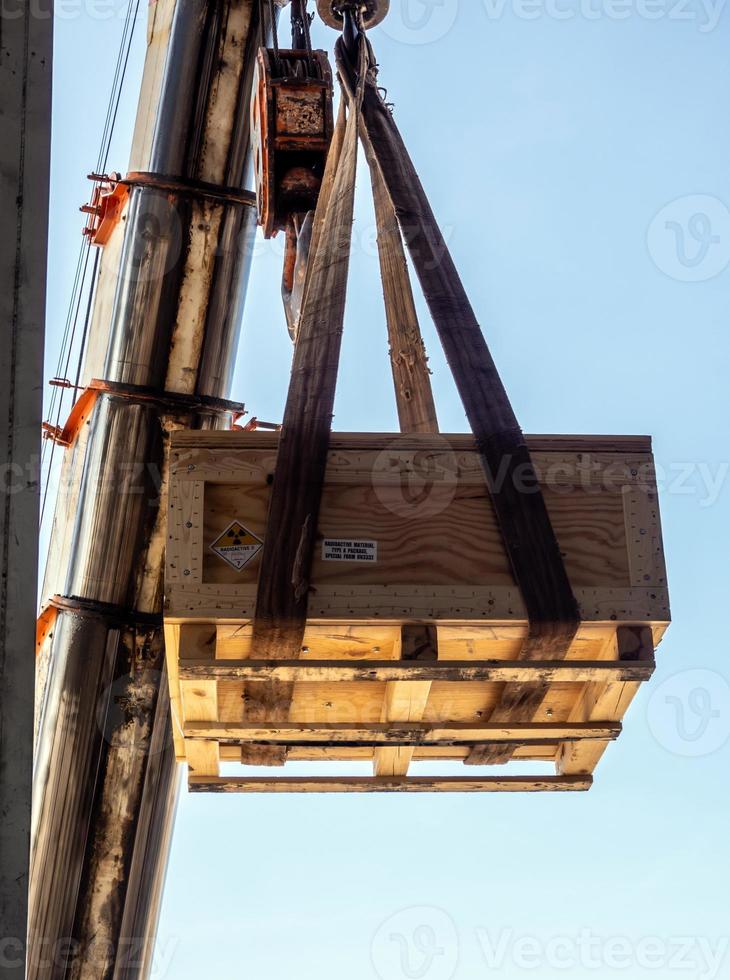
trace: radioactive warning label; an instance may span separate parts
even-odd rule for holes
[[[324,539],[322,547],[322,557],[324,561],[349,562],[377,562],[377,541]]]
[[[211,544],[210,549],[236,570],[241,570],[257,555],[263,546],[263,541],[250,531],[239,521],[235,521]]]

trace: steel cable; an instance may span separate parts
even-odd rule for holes
[[[69,388],[78,390],[89,331],[99,260],[98,250],[93,263],[90,278],[88,278],[90,241],[84,239],[80,247],[65,324],[60,346],[56,372],[57,377],[67,379],[71,367],[83,298],[86,294],[86,307],[84,321],[79,343],[75,355],[75,382]],[[107,166],[129,61],[141,0],[129,0],[126,11],[97,159],[96,172],[103,173]],[[45,440],[41,453],[41,469],[44,484],[39,525],[43,525],[52,473],[56,444],[51,440],[50,454],[47,450],[49,440]],[[67,387],[55,386],[50,397],[48,417],[54,427],[60,427]]]

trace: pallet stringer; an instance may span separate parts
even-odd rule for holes
[[[315,777],[305,778],[283,777],[225,777],[211,778],[193,776],[188,779],[190,792],[245,793],[491,793],[584,792],[591,788],[592,776],[497,777],[449,777],[441,778],[419,777]]]
[[[240,680],[252,682],[305,683],[370,682],[451,682],[558,683],[648,681],[656,668],[651,661],[579,661],[575,660],[529,661],[515,660],[415,662],[404,661],[346,660],[315,661],[311,660],[230,660],[215,662],[193,659],[180,663],[179,675],[184,691],[187,684],[223,680]]]
[[[589,723],[599,718],[610,719],[619,719],[623,717],[640,687],[640,681],[597,681],[587,682],[569,720],[572,723]],[[616,657],[618,662],[632,661],[646,664],[652,671],[655,666],[655,655],[652,628],[645,626],[635,627],[621,626],[609,640],[610,654]],[[556,760],[556,772],[561,775],[579,775],[592,774],[609,745],[609,740],[586,741],[578,740],[561,743]]]
[[[613,741],[619,737],[622,727],[621,722],[599,721],[580,723],[544,723],[501,725],[491,723],[397,722],[391,721],[366,725],[357,723],[313,723],[283,722],[278,724],[234,723],[190,721],[183,726],[185,738],[240,744],[251,742],[264,744],[309,745],[332,747],[343,745],[363,747],[392,746],[402,747],[471,745],[477,743],[512,742],[539,745],[581,740]]]
[[[218,718],[218,684],[216,680],[199,678],[193,683],[181,684],[181,708],[186,722],[216,722]],[[180,627],[179,648],[180,673],[183,673],[183,665],[202,655],[215,655],[216,641],[216,627],[190,624]],[[188,764],[189,773],[200,777],[218,777],[220,770],[220,752],[218,742],[213,739],[185,739],[185,752]]]

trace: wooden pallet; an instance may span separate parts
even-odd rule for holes
[[[172,436],[165,611],[168,666],[178,758],[188,762],[191,790],[229,792],[458,792],[587,790],[604,749],[621,733],[621,721],[640,684],[652,676],[655,649],[669,624],[669,607],[650,441],[635,437],[532,437],[528,440],[572,585],[581,608],[582,623],[565,660],[544,662],[519,659],[527,629],[526,613],[497,531],[483,474],[471,436],[332,435],[319,524],[320,539],[312,571],[307,628],[299,660],[257,660],[251,639],[260,552],[253,553],[265,536],[268,495],[279,436],[272,433],[184,432]],[[513,746],[512,759],[554,764],[555,776],[484,776],[466,768],[464,776],[439,779],[409,776],[411,762],[468,761],[478,746]],[[314,777],[232,778],[220,776],[220,762],[257,761],[280,760],[319,762],[373,762],[371,778]],[[517,703],[509,718],[495,708],[522,685],[544,687],[542,703],[524,718]],[[264,689],[291,693],[284,721],[273,702],[268,718],[254,692]],[[220,541],[234,523],[241,547],[226,554],[246,563],[238,570],[221,554]]]

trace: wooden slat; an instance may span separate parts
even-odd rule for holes
[[[184,679],[184,672],[189,664],[204,662],[200,658],[215,655],[216,626],[212,625],[189,625],[180,626],[179,639],[179,655],[178,676],[181,682],[180,686],[183,721],[216,721],[218,716],[217,681],[212,674],[206,675],[200,674],[187,683]]]
[[[183,681],[207,679],[317,683],[350,682],[436,681],[459,682],[471,681],[520,683],[585,682],[594,680],[629,681],[644,681],[650,678],[654,670],[653,663],[594,661],[446,661],[432,664],[385,661],[289,661],[232,660],[223,662],[191,661],[180,664],[180,676]]]
[[[296,743],[328,746],[342,744],[424,746],[449,746],[482,742],[519,742],[523,744],[546,744],[565,741],[590,740],[612,741],[621,733],[621,722],[551,723],[537,723],[502,726],[494,724],[442,723],[408,721],[376,723],[368,725],[353,723],[310,724],[289,722],[269,725],[249,724],[225,724],[217,722],[191,722],[185,725],[185,738],[210,739],[229,742]]]
[[[372,761],[373,746],[349,746],[342,743],[330,746],[319,744],[306,744],[291,746],[287,749],[287,762],[301,761],[306,762],[362,762],[365,766]],[[447,761],[463,762],[469,751],[469,745],[449,746],[419,746],[415,748],[414,761],[429,763]],[[524,762],[539,762],[554,766],[559,743],[528,743],[518,748],[514,759]],[[220,742],[220,761],[240,763],[241,743]],[[329,767],[322,773],[327,774]]]
[[[500,703],[490,716],[490,720],[499,723],[506,719],[528,722],[535,718],[550,688],[544,683],[508,685]],[[614,650],[612,655],[622,661],[643,662],[653,671],[654,663],[651,629],[643,628],[648,639],[648,647],[641,642],[642,627],[619,627],[613,638]],[[628,680],[623,685],[604,679],[593,682],[601,689],[593,717],[601,716],[611,697],[617,698],[612,711],[608,711],[604,716],[618,719],[622,717],[628,704],[638,688],[635,678],[633,682],[633,690],[628,701],[624,701],[627,691],[623,689]],[[505,764],[512,757],[516,745],[474,747],[466,761],[467,765]],[[588,766],[588,760],[592,759],[594,768],[608,743],[601,748],[594,744],[590,749],[579,747],[577,754],[583,761],[582,766]],[[570,754],[570,750],[562,750],[558,762],[559,769]],[[571,715],[571,720],[589,720],[591,716],[575,716]],[[617,714],[619,703],[623,707]]]
[[[219,743],[212,741],[186,739],[185,747],[188,769],[191,774],[202,777],[217,777],[219,772]]]
[[[527,625],[519,595],[515,589],[485,585],[408,585],[389,587],[380,582],[381,568],[377,582],[361,586],[329,581],[322,585],[315,584],[317,601],[312,606],[309,623],[315,625],[339,622],[398,621],[399,617],[410,620],[445,621],[466,625],[509,622],[518,627]],[[654,628],[666,628],[670,622],[668,591],[664,584],[652,588],[584,587],[577,589],[587,613],[584,622],[601,625],[611,618],[626,622],[649,621]],[[255,586],[205,585],[187,590],[177,586],[170,586],[169,597],[172,609],[167,622],[182,623],[192,620],[208,620],[224,625],[234,625],[251,619],[255,600]],[[348,566],[343,565],[343,578],[355,578]],[[486,606],[495,613],[493,621],[484,615]]]
[[[549,693],[549,683],[545,681],[528,681],[519,683],[507,684],[498,703],[497,702],[489,718],[497,724],[508,719],[521,721],[533,719]],[[516,745],[505,744],[500,746],[478,746],[473,749],[466,761],[467,765],[477,766],[506,764],[513,757]]]
[[[401,682],[387,683],[381,717],[383,722],[417,721],[422,718],[427,705],[431,689],[431,681]],[[401,661],[411,663],[432,663],[438,660],[438,639],[436,627],[406,625],[401,628]],[[376,749],[373,759],[374,776],[406,776],[413,756],[413,749],[405,746]]]
[[[526,434],[525,438],[531,453],[545,452],[649,455],[652,451],[651,436],[626,435]],[[223,450],[234,453],[255,448],[276,450],[279,443],[279,433],[263,430],[253,432],[220,430],[179,430],[171,433],[171,450]],[[394,433],[361,432],[333,432],[330,441],[331,451],[361,450],[369,448],[373,443],[385,445]],[[472,433],[447,433],[434,440],[435,446],[441,445],[445,439],[455,452],[473,452],[476,446]],[[414,438],[412,448],[422,448],[422,439]],[[401,435],[399,445],[409,448],[408,439]]]
[[[353,747],[341,745],[329,747],[320,745],[298,746],[290,746],[287,750],[287,762],[308,762],[325,763],[322,774],[332,771],[338,771],[341,767],[330,764],[356,762],[366,766],[372,759],[373,746]],[[469,746],[454,746],[448,747],[422,746],[415,749],[414,761],[431,764],[446,762],[462,764],[469,750]],[[545,744],[529,744],[518,748],[514,758],[522,763],[532,762],[539,763],[554,767],[558,743]],[[221,761],[240,763],[240,745],[221,743]],[[545,769],[546,773],[552,773],[555,768]]]
[[[622,718],[640,687],[636,682],[612,683],[594,683],[587,684],[571,715],[570,721],[588,723],[600,717],[618,719]],[[580,741],[567,741],[560,746],[556,760],[556,769],[559,774],[574,775],[592,774],[609,744],[609,740],[596,740],[587,745]],[[651,665],[655,662],[652,630],[648,627],[619,626],[613,640],[619,660],[644,661]]]
[[[207,722],[216,721],[218,716],[217,680],[210,678],[199,678],[192,682],[184,682],[180,683],[182,711],[185,723],[192,722]],[[207,625],[187,625],[180,627],[179,638],[180,667],[184,667],[190,657],[199,657],[209,651],[215,651],[216,627]],[[219,744],[214,741],[185,739],[185,754],[190,773],[202,776],[217,776],[219,772]]]
[[[368,778],[327,777],[311,778],[279,777],[272,778],[220,777],[213,779],[202,777],[190,777],[189,782],[190,792],[247,793],[480,793],[490,792],[533,793],[537,792],[586,791],[591,788],[592,780],[590,776],[550,777],[477,777],[471,778],[455,777],[443,778],[417,777],[395,778],[372,777]]]
[[[185,761],[185,750],[183,730],[184,726],[184,719],[181,695],[181,687],[179,677],[179,641],[182,625],[165,622],[164,628],[165,646],[165,653],[170,694],[170,701],[172,732],[176,758],[179,763]]]

